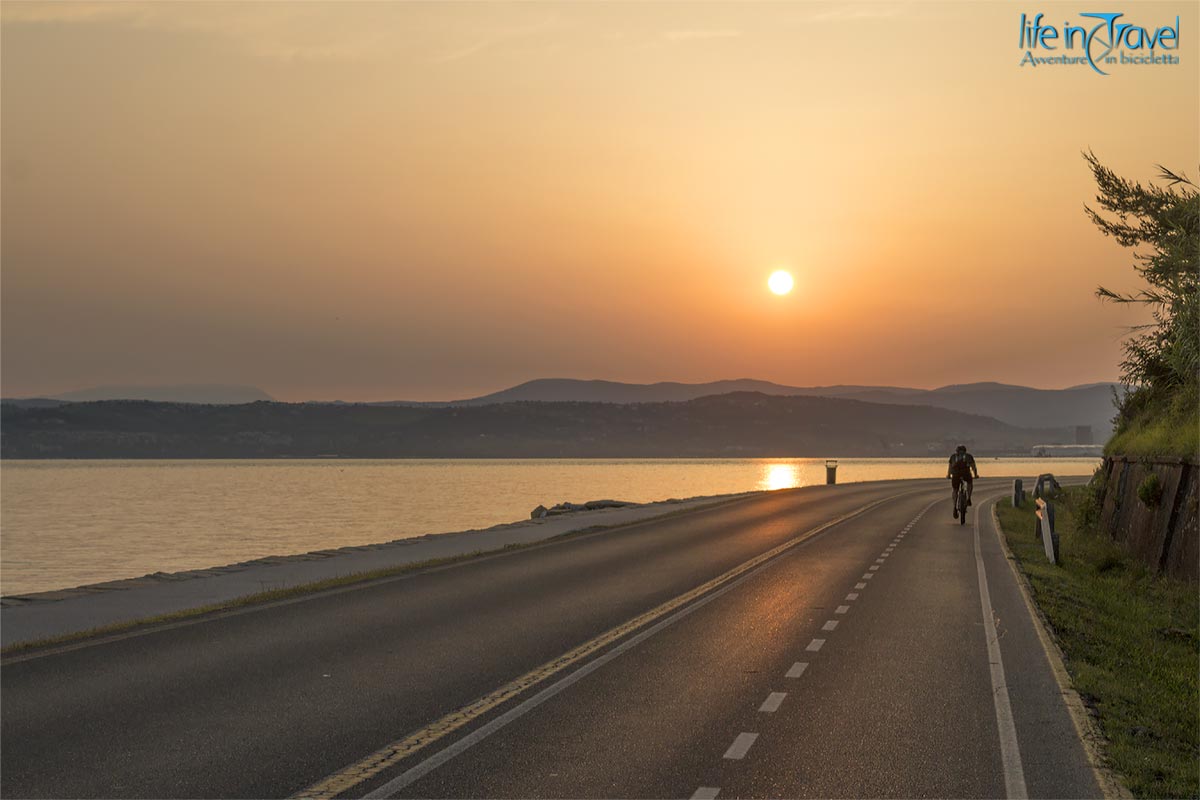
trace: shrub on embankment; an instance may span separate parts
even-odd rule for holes
[[[1159,575],[1085,521],[1096,518],[1094,486],[1068,489],[1057,508],[1056,527],[1060,537],[1061,566],[1049,565],[1041,543],[1034,535],[1033,503],[1017,509],[1000,502],[998,512],[1006,540],[1019,566],[1029,580],[1032,593],[1063,653],[1070,679],[1104,736],[1103,756],[1136,797],[1200,797],[1200,677],[1197,670],[1200,614],[1194,585]]]
[[[1119,177],[1090,153],[1084,154],[1096,182],[1098,211],[1085,206],[1090,219],[1105,235],[1134,250],[1133,269],[1147,287],[1127,294],[1100,287],[1096,292],[1103,300],[1147,306],[1154,321],[1134,329],[1124,343],[1122,380],[1133,388],[1118,400],[1115,435],[1105,446],[1106,459],[1093,488],[1095,524],[1153,571],[1196,581],[1200,570],[1200,520],[1197,513],[1200,454],[1200,193],[1189,179],[1160,166],[1159,178],[1166,186],[1147,186]]]
[[[1099,286],[1096,294],[1105,301],[1148,307],[1153,321],[1133,329],[1123,345],[1122,380],[1134,389],[1118,399],[1116,434],[1105,448],[1108,455],[1195,457],[1200,449],[1200,218],[1200,193],[1192,181],[1161,166],[1159,176],[1166,186],[1147,186],[1119,177],[1090,153],[1084,154],[1096,182],[1098,211],[1085,206],[1086,213],[1101,232],[1134,251],[1133,270],[1147,287],[1126,293]]]

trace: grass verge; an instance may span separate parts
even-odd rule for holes
[[[1034,535],[1033,502],[1017,509],[1001,501],[997,511],[1008,546],[1031,585],[1033,597],[1063,652],[1072,683],[1105,736],[1104,756],[1136,798],[1200,798],[1200,606],[1195,585],[1160,577],[1128,556],[1121,547],[1100,533],[1077,526],[1078,510],[1089,500],[1086,487],[1068,489],[1056,508],[1056,528],[1060,535],[1062,565],[1049,565],[1040,542]]]
[[[1180,403],[1154,413],[1146,412],[1130,423],[1121,426],[1121,430],[1106,443],[1104,451],[1107,455],[1134,457],[1155,457],[1170,456],[1196,459],[1200,450],[1200,417],[1195,404]]]

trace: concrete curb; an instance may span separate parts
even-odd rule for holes
[[[319,561],[357,553],[388,551],[431,542],[443,541],[455,537],[467,537],[574,521],[595,523],[591,527],[618,527],[635,522],[608,522],[602,513],[614,510],[639,509],[656,512],[644,519],[669,515],[682,510],[695,510],[751,496],[757,491],[724,495],[717,495],[639,503],[612,509],[604,508],[542,518],[503,523],[484,528],[459,531],[432,533],[389,541],[287,554],[271,555],[240,562],[173,572],[156,572],[145,575],[57,589],[0,596],[0,607],[9,608],[48,603],[117,591],[127,591],[166,583],[201,579],[245,571],[261,567],[269,567],[308,561]],[[583,528],[567,528],[561,532],[550,534],[550,539]]]
[[[598,535],[743,501],[760,494],[752,493],[706,496],[554,517],[559,525],[542,525],[545,520],[521,521],[483,530],[436,534],[377,545],[353,546],[327,552],[344,558],[316,558],[310,553],[256,560],[247,566],[236,565],[113,582],[119,585],[94,585],[31,597],[3,607],[5,664],[15,659],[14,647],[56,651],[69,641],[135,635],[163,627],[176,627],[215,613],[238,613],[333,592],[349,591],[377,581],[397,579],[417,570],[445,568],[476,559],[501,556],[517,550],[549,546],[568,539]],[[274,569],[306,561],[322,561],[321,572],[259,591],[215,590],[211,584],[237,577],[229,574],[247,569]],[[346,560],[366,556],[365,550],[387,553],[409,544],[435,544],[439,542],[467,542],[457,550],[425,555],[432,557],[349,565]],[[479,540],[490,533],[506,533],[521,527],[525,538],[511,542]],[[96,603],[115,603],[119,604],[106,610],[103,617],[88,616]],[[614,519],[614,510],[643,512],[631,519]],[[280,601],[270,596],[280,590],[295,595]],[[328,580],[343,581],[336,587],[327,586]],[[407,557],[414,551],[401,551]],[[212,596],[198,594],[195,588]]]

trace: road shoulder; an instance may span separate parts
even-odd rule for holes
[[[1097,770],[1093,736],[1076,718],[1083,705],[1068,683],[1064,685],[1061,655],[1047,648],[1047,634],[1017,574],[994,517],[995,497],[975,506],[981,532],[980,545],[990,589],[999,646],[1001,651],[1029,797],[1129,797],[1115,792],[1109,780]]]

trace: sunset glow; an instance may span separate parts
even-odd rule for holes
[[[1002,3],[265,3],[29,3],[3,2],[4,394],[33,397],[104,384],[238,383],[258,386],[281,400],[445,400],[478,395],[540,377],[696,382],[743,375],[793,385],[871,384],[931,387],[979,379],[1057,388],[1117,378],[1122,330],[1150,319],[1145,309],[1098,302],[1096,285],[1133,290],[1128,252],[1097,232],[1082,210],[1096,191],[1080,152],[1090,148],[1121,175],[1150,182],[1158,164],[1195,173],[1200,74],[1193,66],[1097,73],[1019,66],[1020,8]],[[1180,42],[1200,41],[1194,3],[1137,3],[1137,22],[1181,19]],[[780,253],[810,266],[795,272],[806,313],[762,288]],[[1045,331],[1045,310],[1016,287],[1033,287],[1053,302],[1057,360],[1023,357]],[[945,336],[946,311],[969,306],[972,336]],[[936,29],[938,45],[914,47]],[[1079,10],[1062,4],[1053,19]]]
[[[792,291],[794,284],[794,280],[792,276],[789,272],[782,270],[778,270],[771,274],[768,280],[768,286],[773,293],[777,295],[785,295]]]

